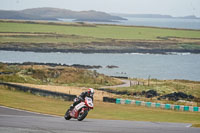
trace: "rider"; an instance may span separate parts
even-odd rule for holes
[[[83,92],[76,98],[75,99],[73,105],[70,106],[70,110],[71,110],[78,104],[82,101],[84,101],[84,100],[86,96],[92,98],[93,101],[94,89],[93,88],[89,88],[87,91]]]

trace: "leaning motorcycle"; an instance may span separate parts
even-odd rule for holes
[[[90,110],[93,109],[93,102],[92,98],[88,97],[85,97],[85,100],[76,105],[72,110],[68,109],[65,114],[64,118],[67,120],[70,120],[72,118],[79,120],[77,121],[82,121],[87,115]]]

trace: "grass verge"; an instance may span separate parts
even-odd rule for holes
[[[152,108],[148,108],[139,106],[131,105],[120,105],[116,104],[106,103],[95,101],[95,108],[89,113],[88,118],[101,119],[123,120],[145,121],[162,122],[173,122],[188,123],[192,123],[197,128],[200,122],[200,113],[196,112],[180,112],[169,110],[165,110]],[[68,102],[61,99],[56,99],[48,97],[43,97],[37,96],[27,93],[17,91],[9,90],[9,89],[2,86],[0,86],[0,105],[26,110],[43,113],[56,115],[63,116],[66,110],[72,102]]]

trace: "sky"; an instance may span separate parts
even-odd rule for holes
[[[101,11],[109,13],[118,13],[139,14],[155,14],[170,15],[175,17],[179,16],[183,16],[194,15],[198,17],[200,17],[200,0],[0,0],[0,10],[20,10],[29,8],[46,7],[52,7],[57,8],[68,9],[76,11],[81,11],[92,10]]]

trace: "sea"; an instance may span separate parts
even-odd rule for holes
[[[40,63],[55,63],[71,65],[75,64],[88,65],[100,65],[103,67],[99,69],[92,69],[92,71],[95,70],[100,73],[105,74],[111,76],[117,76],[133,78],[140,78],[149,79],[147,78],[164,80],[173,79],[180,79],[187,80],[200,81],[200,54],[182,53],[171,53],[167,55],[157,54],[148,54],[132,53],[116,54],[106,53],[108,54],[102,53],[85,54],[83,53],[67,53],[53,52],[49,53],[31,52],[9,51],[4,51],[0,50],[0,62],[9,63],[37,62]],[[117,68],[109,68],[107,67],[112,65],[117,66]]]
[[[187,29],[200,30],[200,19],[193,19],[175,18],[142,18],[128,17],[120,16],[122,17],[127,19],[128,20],[124,20],[115,22],[86,22],[89,23],[106,24],[124,25],[141,26],[157,27],[164,28],[172,28],[183,29]],[[59,19],[60,21],[69,22],[74,22],[74,19]]]

